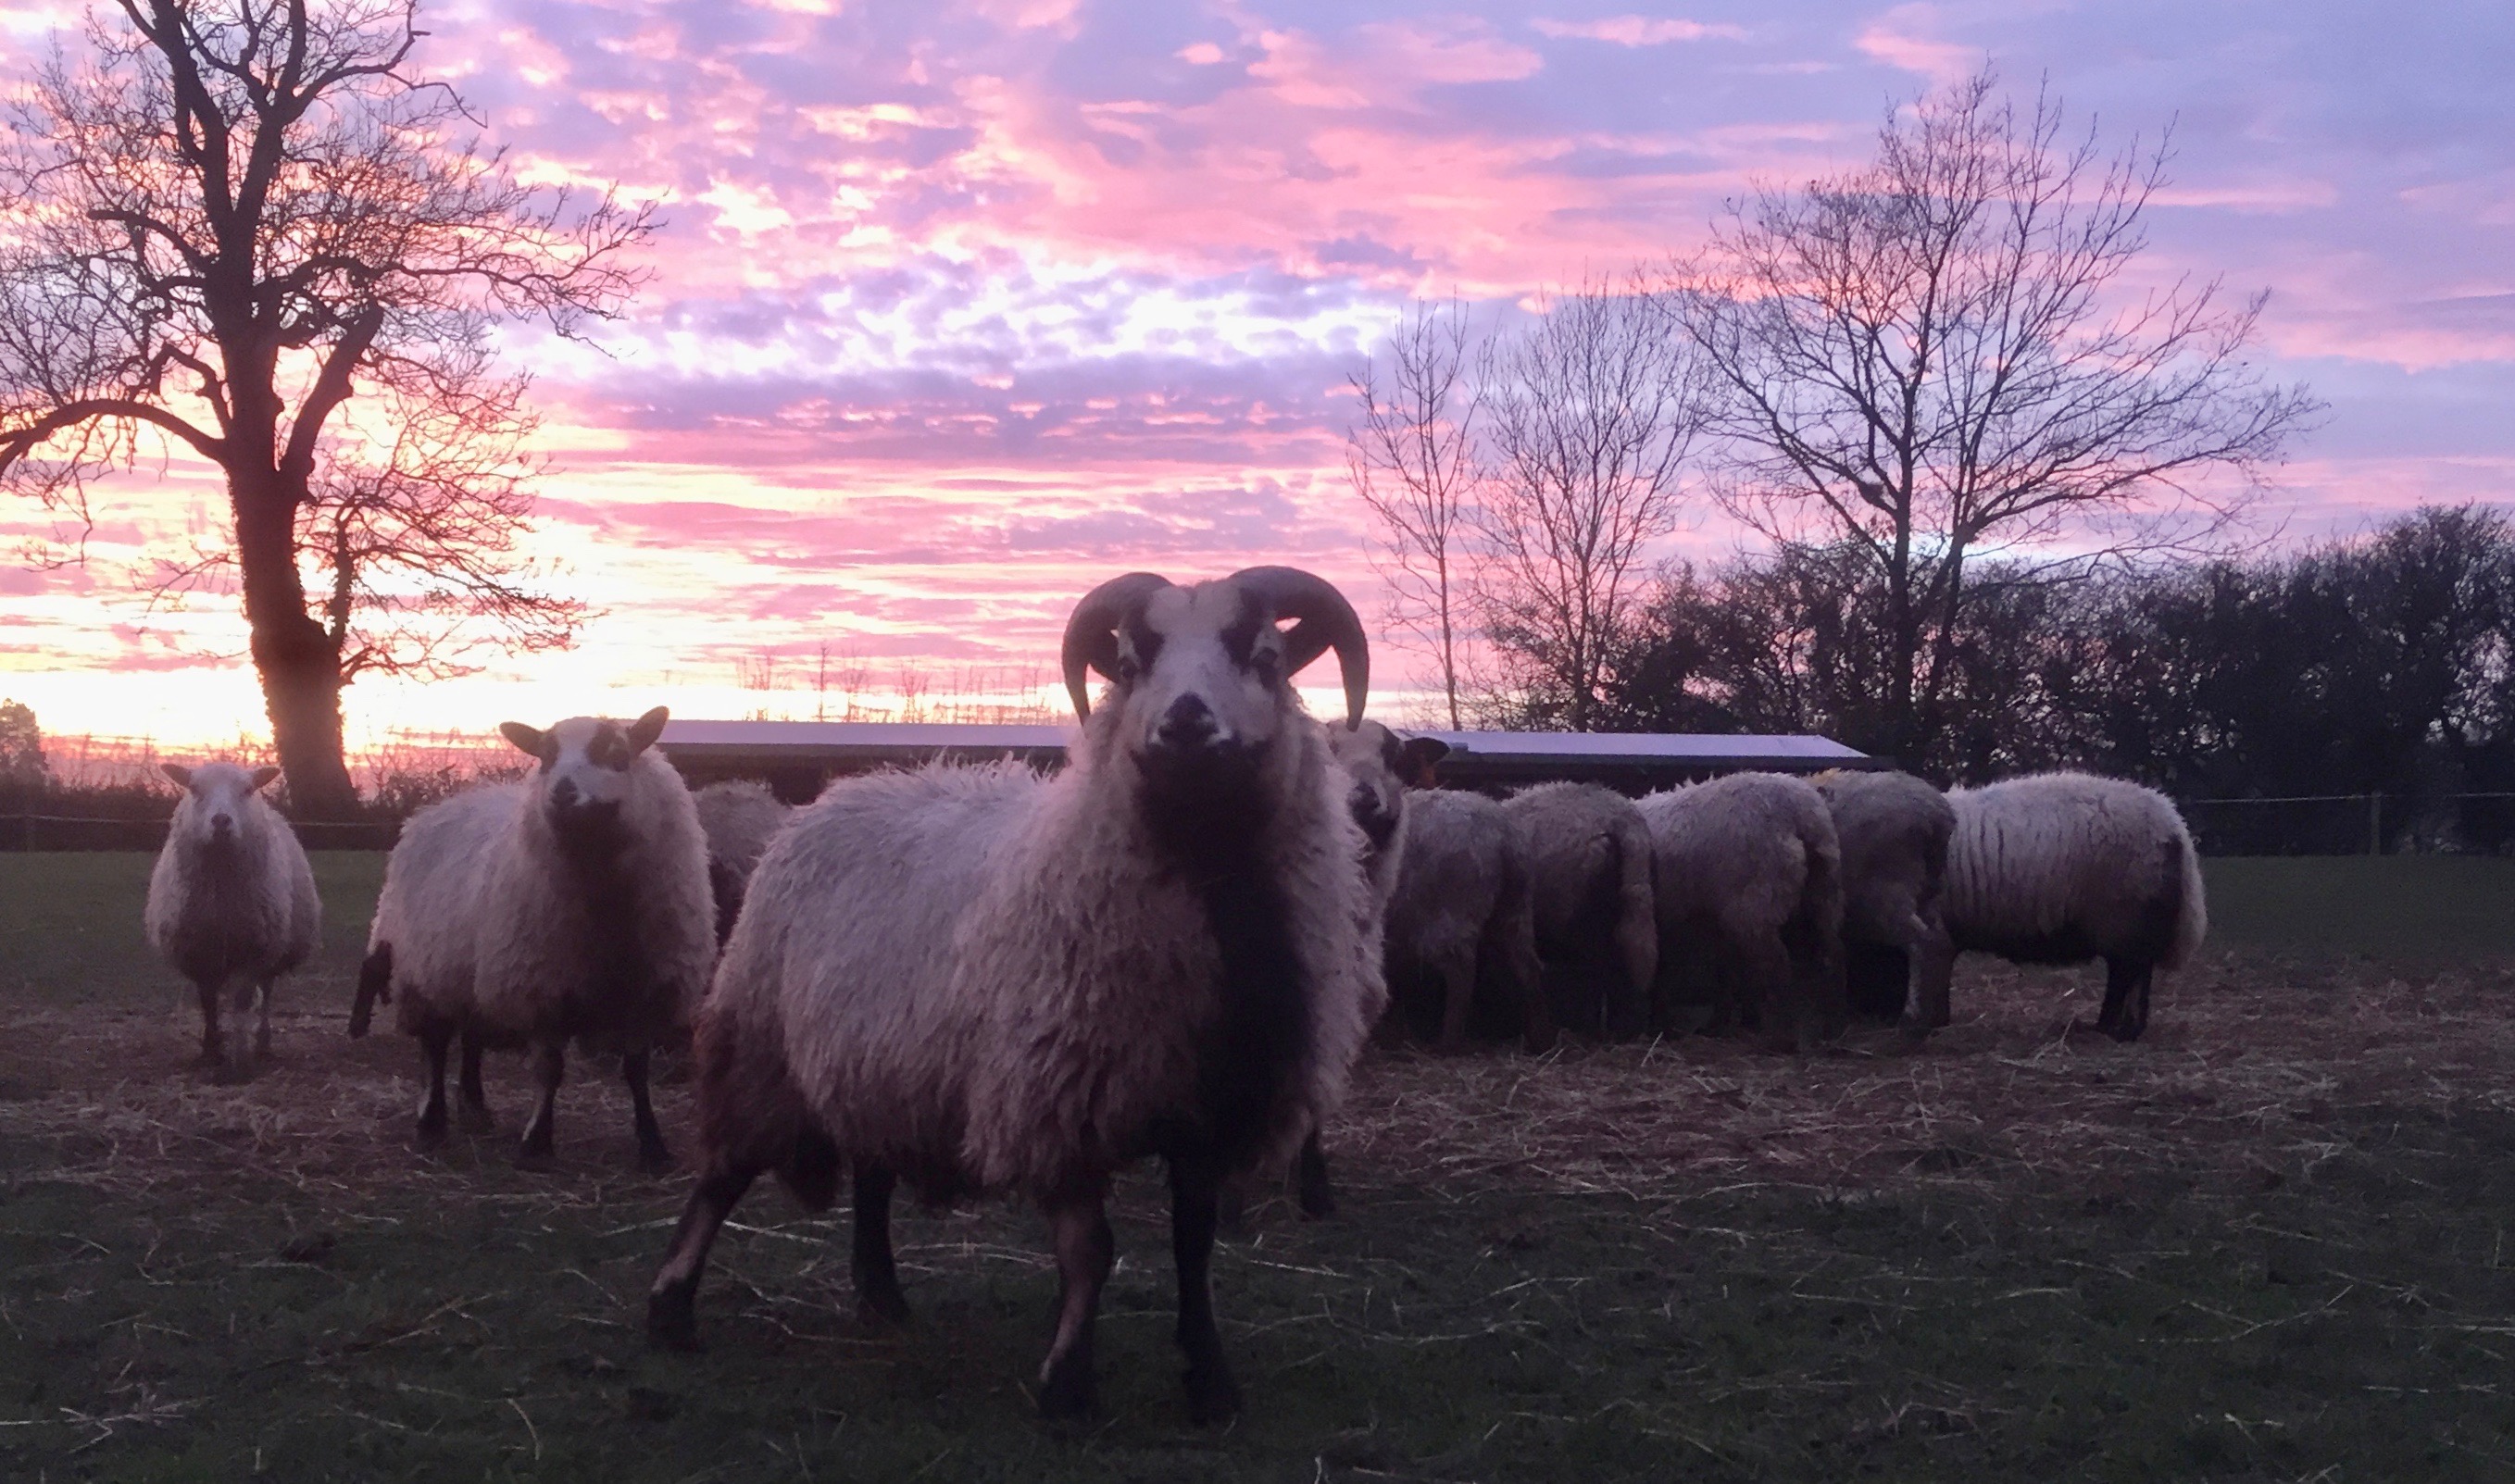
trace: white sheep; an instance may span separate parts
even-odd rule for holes
[[[1949,843],[1956,816],[1945,796],[1920,779],[1893,770],[1836,770],[1821,773],[1812,780],[1830,809],[1840,845],[1844,897],[1842,930],[1854,1010],[1874,1016],[1903,1017],[1907,1032],[1918,1036],[1949,1023],[1948,995],[1955,951],[1944,921],[1942,897]]]
[[[445,1060],[454,1037],[463,1039],[462,1114],[468,1128],[484,1131],[490,1120],[478,1077],[483,1049],[530,1047],[541,1097],[521,1143],[527,1159],[550,1155],[566,1043],[621,1054],[643,1167],[665,1169],[671,1158],[648,1100],[649,1052],[681,1033],[706,984],[717,947],[704,844],[690,794],[670,764],[651,749],[668,716],[660,706],[630,723],[577,717],[545,730],[511,721],[500,728],[510,743],[539,760],[538,772],[519,782],[478,787],[413,814],[388,861],[350,1030],[363,1034],[371,1000],[398,1000],[398,1024],[422,1043],[429,1086],[417,1128],[423,1146],[446,1135]]]
[[[1478,794],[1427,788],[1411,793],[1406,811],[1407,859],[1387,914],[1387,969],[1392,989],[1422,976],[1436,978],[1442,988],[1436,1047],[1450,1052],[1465,1049],[1470,1009],[1479,983],[1520,1014],[1523,1044],[1529,1051],[1545,1051],[1555,1039],[1536,947],[1527,852],[1516,821],[1501,804]]]
[[[710,886],[715,903],[719,945],[728,937],[740,909],[748,881],[774,835],[792,813],[790,806],[777,800],[765,785],[754,780],[731,780],[711,784],[695,791],[693,799],[708,852]]]
[[[2206,936],[2206,908],[2198,853],[2172,802],[2138,784],[2082,773],[2058,771],[1949,794],[1956,824],[1949,850],[1944,911],[1957,949],[1988,952],[2017,963],[2071,965],[2101,957],[2107,967],[2107,990],[2097,1026],[2121,1041],[2136,1039],[2148,1022],[2154,969],[2175,969],[2189,962]]]
[[[1139,572],[1087,595],[1067,624],[1062,667],[1084,727],[1064,772],[1044,780],[1019,767],[941,768],[843,779],[795,816],[763,858],[695,1029],[702,1173],[649,1297],[648,1335],[667,1346],[695,1344],[694,1297],[715,1233],[759,1174],[773,1170],[807,1207],[827,1207],[843,1166],[853,1175],[858,1308],[871,1320],[904,1317],[889,1242],[888,1202],[901,1178],[933,1200],[993,1191],[1026,1196],[1046,1209],[1063,1283],[1055,1338],[1040,1374],[1042,1410],[1068,1417],[1093,1406],[1092,1330],[1114,1250],[1103,1207],[1114,1172],[1149,1154],[1168,1161],[1189,1412],[1202,1422],[1232,1414],[1239,1402],[1215,1324],[1208,1272],[1221,1178],[1288,1153],[1334,1109],[1380,1004],[1379,917],[1344,772],[1289,684],[1297,671],[1333,647],[1342,666],[1350,724],[1359,720],[1368,682],[1367,641],[1349,604],[1321,579],[1286,568],[1258,568],[1189,588]],[[1094,711],[1086,690],[1087,667],[1112,682]]]
[[[286,820],[259,794],[281,770],[212,762],[195,767],[162,763],[163,773],[184,789],[151,874],[143,920],[147,938],[159,954],[195,987],[204,1022],[202,1059],[214,1069],[239,1073],[271,1050],[271,997],[275,979],[299,967],[317,949],[320,932],[320,903],[308,857]],[[220,1032],[220,991],[230,978],[237,984],[233,1008],[238,1015],[259,1010],[249,1051],[239,1022],[231,1050]]]
[[[1557,781],[1521,790],[1502,804],[1525,845],[1537,947],[1549,969],[1561,971],[1568,985],[1556,1008],[1557,1017],[1578,1029],[1629,1035],[1644,1028],[1659,954],[1650,833],[1630,801],[1599,785]]]
[[[1754,1013],[1769,1044],[1801,1051],[1840,1029],[1842,1019],[1839,934],[1843,913],[1839,845],[1825,802],[1806,781],[1779,774],[1747,772],[1647,796],[1638,804],[1652,840],[1664,968],[1660,998],[1664,1005],[1674,987],[1676,958],[1710,965],[1716,976],[1714,1026]]]

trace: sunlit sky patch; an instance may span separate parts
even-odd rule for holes
[[[2155,206],[2148,278],[2190,273],[2273,292],[2263,341],[2274,375],[2308,379],[2333,407],[2265,509],[2289,537],[2344,530],[2419,500],[2504,500],[2515,450],[2515,98],[2500,83],[2515,18],[2491,5],[2218,4],[1334,5],[1322,3],[584,4],[516,2],[433,7],[425,62],[458,82],[527,175],[663,202],[652,285],[629,317],[577,346],[516,331],[507,355],[534,372],[550,456],[537,547],[600,612],[579,649],[430,688],[362,681],[349,699],[357,737],[670,703],[684,715],[809,715],[828,706],[830,653],[866,684],[1001,691],[1043,685],[1063,606],[1100,576],[1143,565],[1187,578],[1278,559],[1312,566],[1374,602],[1362,522],[1341,468],[1347,378],[1409,296],[1463,294],[1497,315],[1551,285],[1688,249],[1724,194],[1858,161],[1889,103],[1995,59],[2017,94],[2045,83],[2117,145],[2173,128],[2174,185]],[[127,568],[217,534],[217,488],[180,459],[115,482],[83,568],[0,570],[0,690],[33,702],[48,727],[203,743],[262,729],[233,600],[208,592],[175,612],[145,610]],[[0,69],[22,76],[68,9],[0,0]],[[1667,551],[1714,556],[1739,538],[1706,512]],[[23,502],[0,507],[0,541],[47,526]],[[1413,662],[1392,652],[1376,669],[1404,690]]]

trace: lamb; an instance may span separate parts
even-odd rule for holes
[[[1518,829],[1526,848],[1536,944],[1542,959],[1567,967],[1580,991],[1557,1009],[1572,1011],[1559,1017],[1581,1029],[1623,1035],[1640,1030],[1646,1020],[1659,953],[1650,833],[1630,801],[1599,785],[1556,781],[1523,790],[1504,802],[1502,808]],[[1598,949],[1612,945],[1612,960],[1598,963]],[[1593,1001],[1590,987],[1602,979],[1608,988]]]
[[[1523,1046],[1533,1051],[1546,1050],[1555,1039],[1536,948],[1528,855],[1515,818],[1498,803],[1473,793],[1433,789],[1411,795],[1406,815],[1407,858],[1387,914],[1387,971],[1394,994],[1397,986],[1426,975],[1437,978],[1442,988],[1436,1048],[1455,1052],[1466,1046],[1469,1009],[1480,980],[1521,1010]]]
[[[1943,794],[1923,781],[1902,772],[1828,770],[1811,780],[1829,807],[1840,845],[1844,897],[1842,931],[1855,1011],[1889,1018],[1902,1016],[1908,1033],[1918,1037],[1949,1022],[1948,995],[1955,951],[1942,913],[1942,890],[1955,814]]]
[[[658,1172],[672,1163],[647,1094],[650,1051],[680,1034],[704,988],[717,951],[705,845],[691,796],[673,767],[651,749],[669,714],[659,706],[630,723],[575,717],[546,730],[512,721],[500,727],[509,743],[540,760],[537,773],[520,782],[477,787],[413,814],[389,859],[350,1031],[364,1034],[372,1002],[399,1000],[398,1026],[421,1041],[429,1088],[418,1120],[418,1142],[432,1148],[446,1136],[445,1062],[455,1037],[464,1043],[460,1091],[466,1129],[483,1133],[491,1124],[479,1079],[484,1049],[530,1047],[541,1097],[521,1142],[525,1159],[549,1156],[566,1044],[621,1054],[642,1167]]]
[[[710,886],[716,908],[717,938],[720,946],[729,936],[751,876],[767,845],[792,811],[762,783],[751,780],[732,780],[708,785],[694,792],[693,799],[707,846]]]
[[[243,1073],[271,1051],[271,997],[276,979],[303,965],[320,942],[320,902],[307,855],[287,823],[259,792],[281,774],[277,766],[253,768],[216,761],[194,767],[163,763],[162,772],[184,790],[150,877],[143,922],[150,944],[196,989],[204,1023],[201,1060],[219,1073]],[[236,982],[235,1012],[258,1011],[249,1051],[238,1024],[232,1051],[221,1035],[220,991],[230,978]]]
[[[1734,773],[1693,786],[1649,795],[1638,804],[1653,843],[1659,924],[1667,964],[1680,947],[1715,967],[1720,984],[1713,1024],[1753,1012],[1770,1045],[1802,1051],[1841,1028],[1839,937],[1843,908],[1840,848],[1826,804],[1813,787],[1799,779],[1772,773]],[[1671,963],[1657,997],[1665,1004],[1674,980]]]
[[[1150,1154],[1168,1163],[1188,1411],[1201,1423],[1233,1415],[1239,1401],[1215,1322],[1208,1272],[1222,1176],[1286,1155],[1333,1110],[1384,994],[1378,960],[1380,923],[1345,774],[1289,684],[1293,675],[1332,648],[1342,666],[1348,726],[1359,721],[1369,682],[1366,639],[1350,604],[1321,578],[1263,566],[1187,588],[1142,572],[1104,582],[1071,614],[1062,648],[1063,675],[1084,725],[1064,772],[1044,780],[1017,766],[929,768],[842,779],[788,824],[763,858],[695,1027],[702,1172],[648,1298],[649,1339],[667,1346],[695,1346],[694,1298],[715,1234],[761,1172],[773,1171],[807,1208],[827,1209],[844,1169],[854,1185],[853,1273],[861,1316],[878,1323],[905,1318],[888,1234],[889,1200],[903,1178],[931,1202],[1000,1191],[1045,1208],[1062,1280],[1055,1336],[1040,1374],[1042,1411],[1069,1418],[1093,1406],[1093,1334],[1098,1299],[1115,1255],[1103,1206],[1115,1172]],[[1087,668],[1110,680],[1096,711],[1086,690]]]
[[[2181,815],[2162,794],[2132,783],[2082,773],[2057,771],[1949,794],[1956,821],[1949,850],[1944,912],[1956,949],[1987,952],[2020,963],[2063,965],[2104,959],[2108,985],[2097,1027],[2124,1043],[2138,1038],[2148,1022],[2154,970],[2188,964],[2206,936],[2206,909],[2199,859]]]

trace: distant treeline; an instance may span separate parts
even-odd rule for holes
[[[2400,800],[2392,828],[2440,832],[2433,844],[2503,850],[2515,830],[2508,801],[2468,801],[2445,812],[2417,802],[2515,789],[2515,534],[2498,508],[2420,508],[2359,539],[2327,541],[2280,555],[2122,569],[1990,563],[1973,579],[1958,623],[1926,638],[1932,668],[1918,696],[1925,746],[1898,762],[1941,783],[1975,782],[2045,767],[2084,767],[2139,779],[2187,800],[2380,794]],[[1866,751],[1892,753],[1884,597],[1857,554],[1823,547],[1787,547],[1718,564],[1667,568],[1613,665],[1601,729],[1821,733]],[[1512,701],[1516,724],[1546,724],[1547,698],[1533,692]]]

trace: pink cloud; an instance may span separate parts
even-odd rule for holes
[[[1729,23],[1708,23],[1689,20],[1624,15],[1586,21],[1575,21],[1542,18],[1530,21],[1532,28],[1548,37],[1590,39],[1632,49],[1711,38],[1738,40],[1747,37],[1746,27]]]

